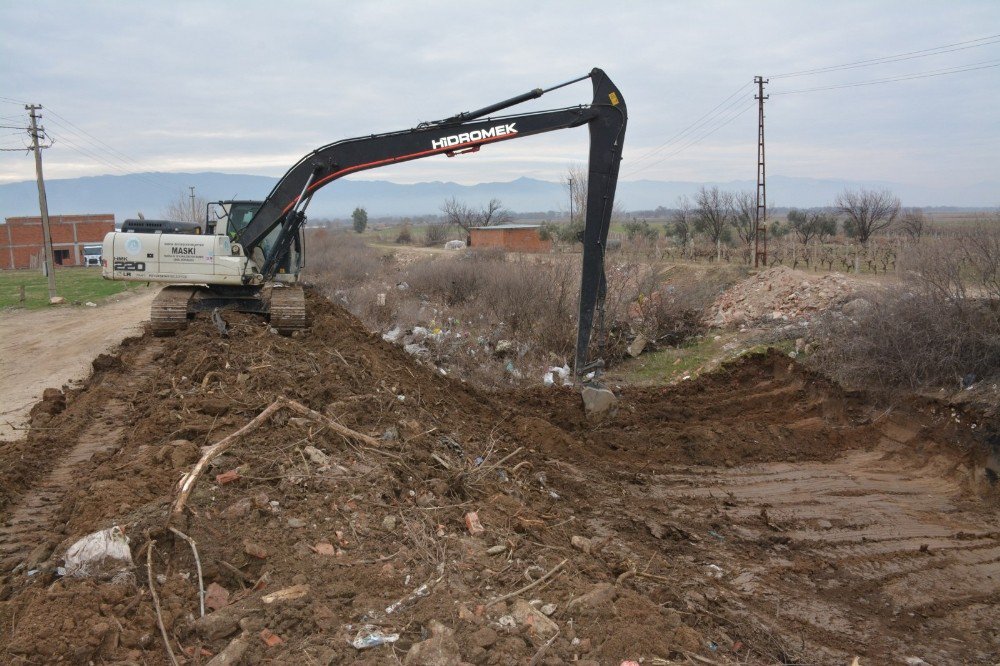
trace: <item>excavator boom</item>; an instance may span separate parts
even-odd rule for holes
[[[592,104],[553,110],[494,117],[489,114],[540,96],[548,90],[537,89],[473,112],[461,113],[444,120],[422,124],[413,129],[344,140],[326,145],[305,156],[281,178],[237,240],[244,248],[253,249],[278,226],[282,229],[269,251],[261,271],[264,281],[269,279],[305,220],[304,211],[315,191],[339,178],[361,171],[442,154],[451,156],[479,150],[482,146],[557,130],[587,125],[590,133],[587,205],[584,238],[582,279],[575,367],[579,375],[588,370],[587,355],[596,310],[602,306],[606,288],[604,258],[627,120],[627,109],[622,95],[603,71],[595,68],[589,75],[548,89],[552,90],[589,77],[593,87]]]

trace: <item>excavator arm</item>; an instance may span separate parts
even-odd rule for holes
[[[278,226],[282,228],[270,249],[259,274],[246,279],[267,280],[271,278],[305,220],[305,211],[311,198],[317,190],[339,178],[356,172],[441,154],[450,156],[477,151],[485,145],[587,124],[590,134],[587,204],[579,318],[575,365],[578,375],[588,371],[587,354],[595,311],[602,308],[606,288],[604,257],[627,120],[626,105],[621,94],[603,71],[595,68],[586,76],[546,89],[537,89],[493,105],[407,130],[344,140],[321,147],[304,157],[282,177],[237,240],[250,252]],[[491,118],[492,113],[541,96],[545,93],[590,77],[593,87],[593,99],[590,105]]]

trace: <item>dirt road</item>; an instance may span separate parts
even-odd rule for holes
[[[158,290],[144,289],[95,307],[65,307],[38,311],[5,313],[0,318],[0,438],[0,442],[17,438],[32,405],[41,399],[42,391],[48,387],[59,387],[68,382],[85,379],[90,374],[90,364],[93,359],[127,337],[141,333],[141,324],[149,318],[150,303]]]

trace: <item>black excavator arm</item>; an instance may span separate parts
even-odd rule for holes
[[[590,134],[587,204],[579,317],[575,369],[581,375],[589,370],[587,354],[596,309],[601,311],[606,290],[604,258],[627,120],[627,112],[624,98],[604,72],[595,68],[586,76],[546,89],[537,89],[475,111],[462,113],[443,120],[421,124],[413,129],[344,140],[321,147],[304,157],[283,176],[237,239],[250,252],[279,225],[281,230],[266,257],[257,280],[271,278],[305,220],[305,211],[313,194],[324,185],[352,173],[440,154],[452,155],[477,151],[484,145],[587,124]],[[593,87],[593,99],[590,105],[498,117],[488,117],[493,113],[590,77]]]

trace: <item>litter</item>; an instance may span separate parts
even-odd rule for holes
[[[706,568],[708,569],[708,575],[714,578],[719,579],[723,577],[724,573],[723,569],[717,565],[713,564],[709,564]]]
[[[351,642],[355,649],[361,650],[389,643],[394,643],[399,640],[399,634],[391,634],[383,631],[374,625],[366,624],[360,630]]]
[[[65,571],[67,576],[84,577],[102,577],[115,578],[128,573],[134,567],[127,537],[119,526],[113,527],[87,535],[70,546],[65,557]]]

